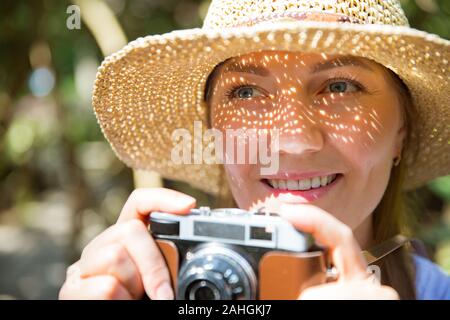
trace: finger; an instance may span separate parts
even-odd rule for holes
[[[141,297],[144,291],[144,290],[138,269],[124,246],[120,244],[114,243],[104,247],[99,251],[86,255],[81,259],[79,264],[81,277],[86,278],[99,275],[111,275],[118,279],[121,284],[129,291],[133,298],[137,299]]]
[[[362,279],[367,278],[366,265],[359,246],[353,235],[351,229],[346,225],[327,212],[316,206],[304,204],[283,204],[280,211],[280,215],[290,221],[298,230],[312,234],[315,240],[319,242],[330,250],[333,263],[339,271],[339,280],[343,280]]]
[[[119,281],[115,277],[108,275],[103,275],[83,279],[78,277],[74,277],[68,278],[61,289],[59,295],[59,299],[66,300],[128,300],[133,299],[131,295]]]
[[[135,219],[118,224],[104,232],[100,238],[83,250],[82,259],[86,256],[102,250],[102,247],[114,243],[119,243],[124,246],[138,269],[146,294],[152,299],[173,299],[173,291],[171,287],[170,275],[164,259],[155,242],[142,221]]]
[[[76,274],[75,273],[79,274],[80,269],[79,266],[80,261],[76,261],[76,262],[69,266],[66,271],[66,278],[68,278],[72,276],[72,274]]]
[[[298,299],[301,300],[326,300],[347,299],[351,299],[347,295],[348,289],[340,283],[331,283],[327,284],[319,285],[310,287],[302,291]]]
[[[117,224],[126,222],[133,218],[141,220],[147,225],[147,217],[150,212],[158,210],[178,214],[186,214],[196,205],[196,199],[182,193],[170,189],[160,188],[140,188],[133,191],[124,206],[118,219]],[[117,237],[114,230],[114,226],[111,226],[100,234],[84,248],[82,256],[89,251],[97,250],[98,248],[114,241],[116,241]]]
[[[171,286],[170,274],[164,259],[155,242],[149,233],[146,227],[142,222],[135,219],[123,224],[123,236],[122,241],[135,263],[140,273],[145,290],[148,296],[152,299],[173,299],[174,295]]]
[[[368,281],[363,280],[361,281],[354,281],[350,283],[331,283],[310,287],[301,292],[299,299],[302,300],[347,300],[351,299],[364,300],[371,300],[375,299],[380,300],[398,300],[399,298],[398,293],[390,287],[386,286],[373,285]]]
[[[176,214],[186,214],[195,206],[196,200],[195,198],[174,190],[163,188],[141,188],[134,190],[126,202],[119,216],[118,224],[131,219],[139,219],[145,222],[150,212],[155,211],[163,211]]]

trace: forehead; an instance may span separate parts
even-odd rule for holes
[[[361,57],[346,55],[341,55],[321,53],[307,53],[284,51],[261,51],[230,58],[222,63],[220,70],[222,73],[233,72],[243,72],[258,73],[263,75],[271,68],[284,68],[307,69],[311,72],[318,72],[335,67],[350,66],[360,67],[371,71],[375,71],[379,68],[377,63],[371,60]]]

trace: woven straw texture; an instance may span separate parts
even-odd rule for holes
[[[231,57],[262,50],[284,50],[333,54],[354,55],[372,59],[397,73],[410,89],[419,119],[413,138],[417,150],[405,150],[402,161],[406,161],[407,175],[404,190],[414,189],[432,178],[450,174],[450,147],[449,42],[434,35],[410,28],[398,1],[352,1],[275,1],[213,0],[202,28],[177,31],[162,35],[153,35],[135,40],[116,53],[106,58],[99,68],[93,94],[93,107],[102,131],[119,158],[129,166],[138,169],[155,170],[167,178],[184,181],[209,193],[217,194],[223,181],[221,165],[210,164],[177,165],[171,162],[171,152],[173,147],[172,132],[178,128],[185,128],[193,134],[194,120],[201,120],[203,128],[207,128],[207,106],[203,100],[206,78],[217,64]],[[314,15],[318,13],[340,18],[331,22]],[[203,144],[204,149],[208,144],[195,136],[193,143]]]

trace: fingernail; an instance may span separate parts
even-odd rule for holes
[[[157,290],[156,295],[156,299],[161,300],[173,300],[174,298],[173,290],[168,282],[165,282],[161,284]]]
[[[181,205],[184,206],[189,206],[193,204],[196,200],[196,199],[190,196],[183,196],[185,197],[181,197],[180,202]]]

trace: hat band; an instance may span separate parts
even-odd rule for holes
[[[292,21],[305,21],[328,22],[353,23],[356,24],[366,24],[358,18],[342,14],[319,11],[315,10],[314,11],[310,11],[294,12],[290,12],[274,13],[264,14],[255,18],[247,19],[236,24],[233,24],[229,27],[241,27],[257,25],[262,24],[269,22]]]

